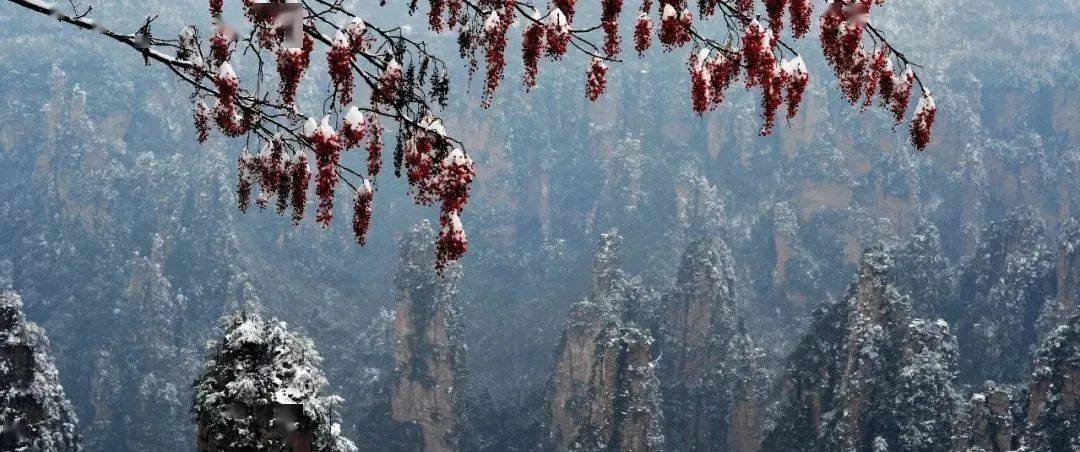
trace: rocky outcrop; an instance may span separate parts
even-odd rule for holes
[[[561,451],[576,450],[624,450],[647,451],[662,450],[664,441],[661,426],[660,390],[652,354],[652,335],[639,323],[644,319],[640,291],[635,281],[625,277],[617,265],[621,239],[614,230],[603,234],[595,256],[592,290],[588,298],[574,305],[569,315],[557,353],[555,369],[547,402],[545,449]]]
[[[447,268],[441,276],[434,269],[435,254],[431,239],[435,234],[430,225],[425,222],[413,228],[400,243],[401,259],[395,279],[397,290],[397,300],[393,324],[394,334],[393,354],[395,367],[390,390],[390,406],[392,419],[396,422],[418,426],[418,444],[413,444],[411,449],[432,452],[454,451],[459,449],[463,427],[462,422],[462,397],[464,386],[464,375],[462,365],[464,349],[459,328],[459,313],[455,305],[457,268]]]
[[[764,441],[764,450],[808,451],[815,450],[866,450],[883,447],[900,450],[932,451],[947,448],[958,400],[954,386],[956,375],[956,344],[944,322],[929,322],[911,318],[908,298],[900,294],[892,279],[893,261],[882,245],[867,249],[863,256],[857,280],[843,300],[829,304],[817,311],[811,329],[791,356],[783,377],[778,410]]]
[[[81,450],[77,418],[59,380],[58,373],[48,351],[48,341],[41,328],[23,318],[21,298],[11,288],[11,262],[0,262],[0,425],[0,450],[31,450],[69,452]]]
[[[790,203],[781,201],[775,204],[755,227],[753,241],[765,259],[754,259],[746,263],[752,269],[749,273],[754,291],[759,294],[758,316],[773,319],[779,314],[780,320],[787,323],[806,313],[810,304],[819,301],[823,295],[821,272],[819,266],[799,236],[800,229],[799,218]]]
[[[199,353],[188,336],[197,327],[185,322],[185,309],[189,301],[182,291],[176,288],[165,273],[169,240],[160,234],[153,234],[149,252],[144,254],[136,250],[127,263],[129,270],[123,290],[113,303],[111,321],[115,328],[126,333],[99,343],[98,354],[89,377],[93,408],[86,420],[87,436],[95,440],[86,446],[91,449],[112,448],[135,450],[151,450],[161,448],[165,444],[178,444],[189,441],[194,433],[190,421],[189,403],[181,389],[196,378],[200,363]],[[148,417],[159,419],[157,423],[149,424],[139,421]]]
[[[980,238],[979,226],[985,223],[988,200],[989,183],[982,150],[975,147],[968,147],[958,163],[959,168],[953,171],[949,176],[948,183],[950,187],[960,187],[956,190],[951,190],[945,195],[943,211],[945,215],[945,224],[958,225],[960,226],[946,229],[942,233],[943,247],[954,260],[973,253]]]
[[[965,404],[954,427],[954,439],[952,451],[965,451],[976,450],[990,452],[1004,452],[1016,450],[1023,428],[1022,419],[1017,419],[1016,411],[1020,398],[1015,387],[988,382],[982,390],[973,394]]]
[[[898,289],[910,297],[913,315],[926,318],[936,318],[946,316],[948,307],[952,304],[956,285],[955,271],[945,254],[942,247],[938,228],[929,222],[920,222],[910,238],[895,254],[895,263],[896,267],[895,278]]]
[[[988,380],[1009,383],[1022,383],[1026,378],[1033,358],[1032,351],[1038,342],[1037,321],[1045,301],[1054,298],[1054,262],[1045,240],[1045,223],[1034,208],[1013,209],[1003,220],[991,223],[982,230],[978,247],[959,279],[959,292],[966,295],[954,305],[958,311],[947,317],[956,326],[961,348],[962,372],[965,381],[976,385]]]
[[[1074,450],[1080,443],[1080,432],[1076,427],[1080,422],[1080,316],[1074,316],[1065,324],[1057,328],[1039,348],[1038,355],[1029,385],[1029,398],[1027,410],[1028,429],[1024,441],[1025,446],[1034,451]]]
[[[737,297],[731,252],[721,239],[705,238],[691,243],[684,254],[674,290],[664,305],[660,340],[665,359],[661,361],[668,443],[675,450],[709,450],[756,451],[760,446],[760,434],[764,411],[765,372],[760,361],[761,352],[754,347],[743,327],[741,316],[737,312]]]
[[[1052,302],[1043,307],[1039,322],[1040,337],[1044,339],[1059,326],[1065,324],[1077,311],[1077,306],[1080,302],[1080,222],[1075,218],[1069,218],[1063,223],[1058,239],[1057,254],[1054,269],[1054,274],[1056,285],[1056,295]]]
[[[588,385],[586,413],[569,449],[583,451],[663,451],[664,441],[659,393],[659,382],[652,353],[653,338],[648,332],[636,327],[612,328],[605,329],[599,339],[591,380]]]
[[[264,320],[256,313],[239,312],[224,316],[221,321],[222,339],[212,343],[204,371],[194,383],[193,411],[198,425],[197,448],[198,452],[219,452],[243,450],[264,450],[274,452],[351,452],[356,449],[352,442],[340,436],[340,426],[334,410],[342,401],[340,397],[326,393],[328,383],[318,366],[321,359],[311,340],[286,328],[286,324],[276,319]]]

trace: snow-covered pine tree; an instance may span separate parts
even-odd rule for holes
[[[198,448],[199,452],[238,451],[244,450],[344,452],[356,450],[353,443],[340,435],[340,420],[336,419],[335,407],[343,401],[340,397],[326,393],[327,383],[319,367],[321,359],[311,340],[300,334],[288,330],[285,323],[276,319],[264,320],[258,313],[236,312],[222,317],[220,324],[222,338],[209,344],[209,355],[203,372],[194,383],[193,411],[198,427]]]
[[[944,451],[951,446],[953,425],[956,413],[961,401],[956,386],[958,370],[956,340],[944,320],[928,321],[921,319],[914,319],[909,323],[902,346],[895,411],[899,430],[899,443],[896,448],[905,451]]]
[[[1080,315],[1073,317],[1065,324],[1057,328],[1039,348],[1034,370],[1029,385],[1029,403],[1027,415],[1028,425],[1023,443],[1028,450],[1040,452],[1080,450],[1080,397]]]
[[[21,298],[12,288],[12,266],[10,261],[0,261],[0,451],[23,451],[73,452],[81,450],[78,420],[59,380],[59,376],[48,350],[48,340],[41,328],[24,318]]]

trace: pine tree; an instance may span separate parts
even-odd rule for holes
[[[42,451],[73,452],[81,450],[81,440],[78,430],[78,420],[59,380],[59,376],[48,350],[49,342],[42,329],[32,322],[25,320],[20,296],[13,291],[11,281],[11,263],[3,260],[0,264],[0,450],[37,450]]]
[[[221,339],[210,344],[209,355],[203,372],[194,383],[193,413],[199,426],[198,451],[232,451],[249,450],[342,452],[355,450],[353,443],[340,435],[340,421],[335,418],[335,407],[343,403],[340,397],[326,393],[327,382],[319,368],[321,359],[311,340],[300,334],[289,331],[285,323],[275,319],[265,320],[257,313],[237,312],[224,316],[220,321]]]
[[[955,384],[958,374],[956,341],[944,320],[930,321],[915,319],[909,323],[901,354],[895,411],[898,417],[899,437],[899,449],[907,451],[945,451],[951,446],[954,415],[960,405],[960,397]]]

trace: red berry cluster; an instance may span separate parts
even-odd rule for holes
[[[869,25],[869,16],[872,6],[881,4],[884,0],[859,0],[854,2],[832,0],[823,14],[820,40],[826,60],[832,67],[839,81],[841,91],[851,104],[866,108],[872,103],[875,96],[879,98],[881,105],[889,110],[897,123],[902,122],[909,106],[912,91],[918,79],[909,65],[898,75],[893,68],[893,50],[885,44],[868,54],[862,47],[863,37]],[[928,92],[924,91],[919,104],[925,107],[918,110],[911,123],[912,144],[921,151],[928,145],[936,110]]]
[[[441,229],[436,244],[436,267],[439,271],[443,270],[448,262],[459,260],[467,250],[468,244],[468,239],[463,228],[457,212],[450,212],[440,216]]]
[[[353,66],[356,60],[356,55],[353,50],[352,39],[345,33],[339,31],[334,38],[330,49],[327,54],[328,69],[334,88],[338,95],[339,102],[344,105],[351,103],[353,98],[354,79],[353,72]]]
[[[374,191],[369,181],[364,180],[362,185],[356,191],[353,208],[353,214],[352,227],[355,239],[360,246],[366,245],[366,236],[370,223],[372,215],[372,208]]]
[[[383,72],[379,79],[378,84],[372,95],[372,102],[387,105],[393,105],[398,97],[398,93],[402,80],[402,66],[398,63],[396,59],[391,58],[386,64]]]
[[[513,21],[513,12],[514,5],[512,1],[506,4],[502,9],[493,11],[488,16],[484,24],[484,41],[486,60],[486,72],[485,83],[482,106],[489,107],[494,94],[501,82],[506,64],[505,57],[505,50],[507,43],[506,33]]]
[[[642,11],[639,15],[634,28],[634,37],[635,49],[641,56],[651,45],[651,39],[653,28],[653,23],[647,11]]]
[[[594,57],[591,61],[587,71],[586,97],[591,101],[596,101],[606,88],[606,75],[608,68],[606,64],[600,58]]]
[[[660,42],[664,44],[667,51],[684,45],[690,42],[691,38],[689,31],[692,24],[692,15],[688,9],[683,8],[679,11],[670,3],[665,3],[662,7],[662,14],[660,26],[659,37]]]
[[[522,46],[522,53],[524,68],[524,72],[523,83],[527,90],[535,87],[539,66],[539,62],[543,53],[545,44],[545,27],[539,24],[535,24],[528,25],[523,35]]]
[[[601,24],[605,35],[603,48],[606,55],[610,57],[616,56],[620,51],[620,38],[618,32],[618,17],[621,12],[623,5],[623,0],[602,0]]]
[[[214,79],[218,92],[217,101],[213,109],[215,121],[222,133],[227,136],[234,137],[242,135],[250,129],[251,123],[251,118],[243,112],[239,104],[239,79],[229,63],[225,62],[221,64]]]
[[[293,105],[300,80],[306,70],[309,66],[311,61],[310,56],[314,46],[313,40],[305,34],[302,48],[292,48],[284,47],[279,49],[277,56],[277,69],[279,76],[282,102],[288,105]]]

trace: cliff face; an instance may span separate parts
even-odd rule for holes
[[[588,389],[596,366],[599,338],[604,329],[618,321],[607,305],[583,301],[576,304],[569,315],[557,355],[551,393],[548,401],[550,417],[548,428],[548,440],[559,450],[569,450],[573,441],[587,414],[588,400]]]
[[[952,450],[958,451],[979,450],[990,452],[1003,452],[1016,450],[1023,428],[1023,420],[1017,418],[1016,408],[1021,399],[1015,387],[999,385],[990,382],[982,390],[973,394],[963,407],[954,429],[954,440]]]
[[[659,395],[659,385],[652,353],[653,338],[646,332],[636,327],[622,328],[611,327],[605,330],[599,338],[591,379],[588,384],[585,414],[569,449],[584,451],[663,451],[664,437],[661,428],[662,419]]]
[[[777,321],[792,324],[823,297],[821,269],[819,263],[808,249],[808,245],[800,239],[800,225],[797,213],[789,202],[782,201],[777,203],[762,216],[754,228],[751,242],[765,259],[752,259],[739,265],[745,265],[749,270],[746,275],[753,290],[749,299],[757,303],[748,315],[771,319],[771,326]],[[837,244],[838,251],[842,246]]]
[[[1033,207],[1012,210],[1003,220],[990,223],[980,234],[979,246],[959,278],[959,292],[967,295],[954,305],[959,309],[949,320],[957,326],[957,334],[960,339],[963,375],[968,383],[979,384],[986,380],[1015,383],[1024,381],[1033,357],[1031,351],[1038,342],[1037,321],[1044,302],[1055,297],[1054,261],[1045,241],[1045,223]]]
[[[603,234],[595,258],[592,295],[572,307],[557,354],[555,370],[547,403],[546,448],[560,451],[577,450],[630,450],[641,451],[662,450],[664,439],[661,429],[660,393],[652,351],[653,336],[638,323],[643,320],[640,293],[633,281],[626,278],[618,268],[619,236],[613,231]]]
[[[722,450],[755,451],[759,449],[764,400],[764,372],[758,359],[760,352],[754,348],[742,325],[742,318],[737,313],[737,299],[731,252],[722,240],[709,238],[692,242],[684,254],[675,288],[666,303],[663,315],[661,340],[664,359],[661,364],[669,445],[678,450]]]
[[[1069,218],[1063,223],[1061,232],[1058,239],[1057,257],[1055,262],[1054,273],[1056,284],[1056,295],[1052,302],[1043,308],[1039,321],[1040,337],[1045,339],[1055,328],[1066,323],[1077,312],[1076,307],[1080,300],[1080,222],[1075,218]]]
[[[884,248],[877,245],[864,253],[857,280],[846,298],[818,311],[810,331],[792,355],[784,375],[780,406],[776,421],[766,435],[765,450],[865,450],[882,446],[904,450],[941,450],[948,447],[958,398],[954,387],[957,369],[955,342],[945,323],[911,319],[908,299],[899,293],[891,280],[892,260]]]
[[[459,449],[462,430],[461,420],[462,414],[461,399],[464,387],[464,376],[462,368],[463,347],[460,338],[457,308],[454,303],[457,268],[448,268],[443,276],[437,275],[433,267],[434,251],[431,241],[435,231],[425,222],[410,231],[401,244],[401,263],[395,279],[398,292],[394,320],[394,375],[391,382],[390,399],[391,417],[397,422],[418,425],[420,444],[413,444],[414,448],[429,452],[452,451]]]
[[[1059,327],[1052,333],[1039,349],[1034,371],[1029,384],[1029,400],[1027,410],[1028,429],[1024,444],[1035,451],[1072,450],[1080,443],[1080,433],[1075,427],[1080,421],[1080,316],[1074,316],[1066,324]]]
[[[189,403],[177,389],[178,385],[186,385],[196,378],[200,355],[192,346],[195,326],[185,323],[184,311],[190,301],[172,284],[165,271],[169,241],[160,234],[154,234],[150,251],[145,254],[135,251],[128,262],[130,270],[124,289],[113,303],[111,323],[126,333],[101,341],[98,356],[90,376],[90,384],[93,410],[86,417],[87,435],[96,440],[88,448],[120,448],[134,450],[150,450],[189,441],[194,432],[190,423]],[[145,424],[137,421],[149,417],[160,419],[157,423]]]
[[[58,373],[48,352],[48,341],[40,327],[23,319],[21,298],[10,287],[10,262],[0,262],[0,426],[0,450],[34,450],[68,452],[81,450],[80,438],[77,428],[78,421],[59,381]]]

